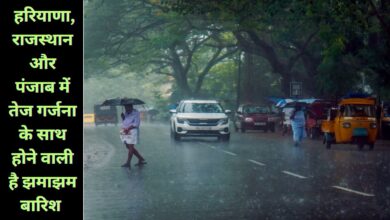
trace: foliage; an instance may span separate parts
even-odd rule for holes
[[[253,62],[249,63],[242,58],[241,60],[248,70],[242,70],[243,84],[248,77],[250,89],[242,89],[243,97],[253,94],[254,100],[269,95],[289,95],[289,81],[303,81],[305,96],[339,96],[351,91],[363,88],[361,83],[369,85],[374,93],[383,96],[389,94],[390,74],[389,58],[390,38],[390,2],[381,0],[353,1],[335,0],[331,1],[319,0],[295,0],[291,1],[277,0],[212,0],[208,1],[196,0],[118,0],[109,3],[103,0],[97,0],[87,6],[85,11],[86,21],[86,76],[107,75],[107,69],[114,67],[119,68],[124,64],[143,77],[148,74],[168,76],[158,84],[171,83],[171,102],[186,97],[214,97],[226,100],[232,106],[237,95],[237,50],[254,55]]]

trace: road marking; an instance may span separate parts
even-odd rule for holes
[[[287,171],[281,171],[284,173],[295,177],[303,179],[308,178],[301,175],[297,174]]]
[[[217,148],[213,146],[208,144],[202,143],[200,142],[199,144],[209,147],[213,149],[215,149]]]
[[[222,151],[233,156],[237,156],[237,154],[227,151],[223,150]]]
[[[213,149],[216,149],[216,147],[208,144],[204,144],[204,145],[209,147]]]
[[[265,164],[254,160],[249,159],[247,160],[255,164],[262,166],[267,166]]]
[[[361,192],[354,190],[343,187],[337,186],[331,186],[334,188],[342,190],[353,193],[360,195],[370,197],[372,197],[376,196],[374,194],[370,194],[362,192]]]

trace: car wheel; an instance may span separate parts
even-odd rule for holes
[[[181,135],[175,132],[174,133],[174,140],[176,141],[180,141],[181,139]]]
[[[179,141],[181,139],[181,135],[177,133],[175,127],[173,127],[172,129],[171,127],[171,131],[170,135],[171,133],[171,139],[172,137],[175,141]]]

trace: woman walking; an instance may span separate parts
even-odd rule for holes
[[[302,109],[302,106],[298,105],[297,105],[292,115],[291,116],[291,125],[293,133],[294,146],[298,146],[302,140],[302,139],[306,137],[305,124],[305,117],[304,113]]]

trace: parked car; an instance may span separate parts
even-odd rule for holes
[[[94,117],[95,125],[97,126],[101,124],[107,125],[108,124],[116,124],[118,123],[118,119],[117,110],[115,106],[108,106],[96,105],[95,104],[94,109],[95,119]]]
[[[247,130],[262,130],[265,132],[269,131],[275,132],[275,126],[279,117],[275,113],[271,112],[270,108],[268,106],[252,104],[241,104],[238,108],[235,114],[234,121],[235,131],[241,130],[241,132],[245,132]]]
[[[224,110],[221,106],[219,102],[215,100],[184,100],[179,103],[176,109],[169,110],[172,114],[170,119],[171,125],[171,135],[174,140],[179,140],[183,137],[192,136],[215,136],[224,141],[228,141],[230,138],[229,122],[229,118],[227,114],[230,113],[230,110]]]

